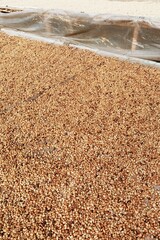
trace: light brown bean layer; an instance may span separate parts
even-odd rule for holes
[[[158,216],[160,212],[160,192],[159,157],[160,151],[158,147],[160,134],[159,115],[160,70],[148,67],[99,56],[90,52],[67,47],[56,46],[9,36],[1,33],[0,38],[1,55],[0,76],[0,206],[0,239],[18,239],[22,240],[50,239],[79,240],[90,239],[118,240],[151,239],[159,239],[159,227]]]

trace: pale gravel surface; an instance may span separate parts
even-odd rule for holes
[[[75,0],[47,0],[47,5],[45,0],[0,0],[0,7],[8,5],[9,7],[30,8],[56,9],[60,9],[77,12],[84,11],[82,12],[93,14],[102,14],[107,13],[115,15],[115,14],[120,15],[124,15],[139,16],[153,18],[160,18],[160,0],[120,0],[116,1],[108,0],[79,0],[81,1]]]
[[[1,55],[0,76],[0,206],[0,239],[10,240],[59,239],[67,240],[72,239],[95,239],[114,240],[159,239],[159,227],[160,201],[159,188],[160,184],[159,165],[159,154],[158,141],[160,136],[159,113],[160,71],[153,68],[138,65],[98,56],[90,52],[66,47],[55,46],[8,36],[1,33],[0,38]]]

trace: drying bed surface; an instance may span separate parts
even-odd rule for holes
[[[104,58],[87,51],[67,47],[55,46],[0,34],[1,39],[0,92],[0,182],[0,239],[105,239],[159,239],[159,194],[160,188],[158,139],[159,141],[159,97],[160,71],[156,69],[109,58]]]

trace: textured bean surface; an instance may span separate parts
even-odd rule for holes
[[[159,115],[160,71],[156,69],[113,59],[100,57],[90,52],[66,47],[55,46],[10,36],[0,33],[1,56],[0,75],[0,239],[12,240],[61,239],[68,240],[101,239],[105,240],[122,239],[130,240],[143,239],[160,239],[159,231],[160,201],[160,164],[159,160],[160,148],[158,148],[160,133]]]

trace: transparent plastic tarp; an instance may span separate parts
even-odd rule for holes
[[[9,29],[18,31],[26,34],[26,33],[37,37],[42,37],[49,40],[53,39],[68,45],[74,45],[102,51],[117,54],[138,58],[160,62],[160,20],[155,20],[137,17],[115,16],[106,14],[98,15],[90,15],[82,13],[75,13],[63,11],[50,10],[48,11],[31,9],[22,11],[6,13],[0,13],[0,29]]]

